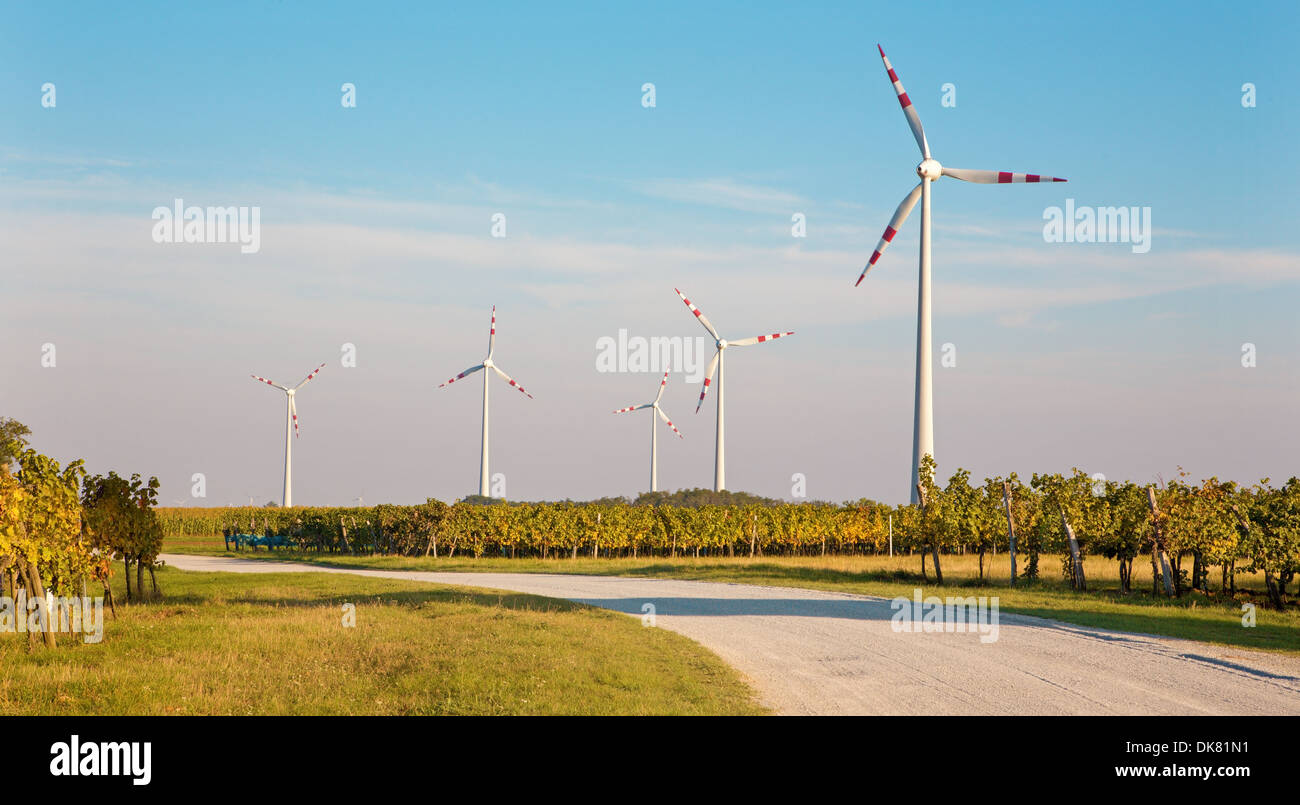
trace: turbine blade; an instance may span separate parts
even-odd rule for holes
[[[471,374],[484,368],[483,364],[479,364],[467,369],[456,376],[443,383],[437,387],[440,388],[447,386]]]
[[[498,367],[494,365],[492,368],[497,374],[511,386],[518,389],[522,393],[532,399],[532,395],[525,391],[523,387],[518,384],[514,380]]]
[[[868,263],[855,284],[855,288],[880,258],[897,233],[916,204],[922,191],[922,185],[918,184],[903,201],[896,210],[892,218]]]
[[[291,396],[289,406],[294,429],[295,438],[299,437],[299,426],[298,417],[296,409],[296,401]]]
[[[680,438],[684,438],[683,434],[677,428],[663,410],[656,405],[654,409],[657,414],[667,426],[671,428]]]
[[[709,364],[697,405],[696,413],[698,413],[711,383],[722,353],[720,349],[716,351],[715,356]]]
[[[877,46],[887,72],[888,76],[892,83],[900,104],[924,158],[930,158],[930,152],[919,116],[912,102],[903,87],[889,60],[880,45]]]
[[[714,327],[698,308],[678,289],[674,289],[683,301],[708,332],[713,336],[715,340],[720,340],[720,336]]]
[[[664,392],[669,375],[669,370],[665,370],[664,376],[653,404],[657,404],[662,397]]]
[[[643,409],[651,406],[651,404],[644,404],[640,405],[634,405],[619,409],[611,413],[617,414]]]
[[[942,171],[942,175],[965,181],[975,183],[993,184],[1010,183],[1027,183],[1066,182],[1067,179],[1035,174],[1016,173],[1001,171],[973,170],[944,167]]]
[[[492,309],[488,358],[491,358],[494,352],[495,338],[496,333],[495,324],[495,304]]]
[[[255,375],[249,375],[254,379],[261,382],[282,390],[288,390],[287,388],[266,378]]]
[[[327,364],[323,363],[314,370],[302,381],[298,385],[293,388],[297,389],[300,388],[315,377],[324,367]]]
[[[747,346],[765,342],[787,336],[793,335],[794,331],[788,331],[742,339],[735,341],[728,341],[728,346]]]

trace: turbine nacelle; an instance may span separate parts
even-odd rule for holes
[[[936,159],[926,157],[916,168],[916,173],[920,178],[932,181],[938,180],[943,175],[942,170],[942,166]]]
[[[493,368],[496,366],[490,357],[484,360],[482,364],[484,368]]]

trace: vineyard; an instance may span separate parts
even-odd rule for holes
[[[1176,597],[1190,590],[1235,590],[1237,572],[1263,575],[1268,602],[1276,608],[1286,607],[1288,588],[1300,567],[1300,479],[1275,488],[1265,481],[1248,488],[1212,479],[1194,485],[1182,477],[1157,489],[1129,483],[1096,481],[1077,470],[1069,475],[1035,475],[1025,484],[1015,475],[972,484],[968,472],[959,469],[944,486],[924,484],[921,505],[893,506],[866,500],[848,503],[639,504],[618,500],[583,503],[443,503],[434,499],[414,506],[159,509],[159,518],[168,544],[253,549],[231,541],[236,534],[254,534],[265,542],[301,551],[369,555],[563,558],[567,557],[788,556],[881,554],[889,551],[914,554],[942,582],[943,557],[954,554],[978,555],[981,581],[985,554],[1011,552],[1021,560],[1014,578],[1029,581],[1040,577],[1044,557],[1060,557],[1061,573],[1075,589],[1087,590],[1086,558],[1097,555],[1119,562],[1121,592],[1130,592],[1134,561],[1151,562],[1154,592]]]
[[[111,472],[106,476],[88,476],[80,460],[62,467],[52,459],[11,440],[0,457],[0,593],[15,610],[0,609],[3,632],[13,631],[13,617],[29,618],[14,602],[32,602],[38,627],[23,629],[33,644],[39,632],[46,646],[55,648],[58,613],[47,604],[47,595],[88,600],[91,582],[101,588],[110,607],[115,607],[108,581],[114,560],[123,562],[128,600],[132,600],[131,571],[136,573],[135,598],[144,597],[144,573],[149,573],[152,596],[160,595],[154,571],[163,536],[155,509],[158,481],[134,475],[128,480]],[[10,456],[18,467],[15,474],[8,469]]]

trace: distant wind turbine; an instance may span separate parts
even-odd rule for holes
[[[675,288],[678,295],[702,325],[715,340],[716,353],[707,370],[696,411],[698,413],[711,383],[716,369],[718,378],[715,456],[715,491],[722,491],[725,487],[725,470],[723,362],[724,351],[729,347],[741,347],[765,342],[794,334],[792,331],[752,337],[734,341],[723,339],[705,316],[680,290]]]
[[[480,476],[480,496],[489,497],[489,375],[484,374],[483,390],[482,429]],[[496,330],[495,329],[495,307],[493,305],[489,343],[489,352],[483,362],[467,369],[439,386],[441,388],[449,385],[473,373],[486,368],[491,369],[511,386],[532,399],[532,395],[527,392],[493,362]]]
[[[919,198],[922,202],[919,273],[913,457],[911,476],[909,481],[911,502],[919,503],[916,485],[920,479],[920,466],[924,455],[934,456],[931,324],[931,183],[945,176],[968,182],[992,184],[1021,183],[1066,182],[1064,178],[1000,171],[960,169],[945,167],[932,158],[918,113],[904,89],[882,48],[877,45],[885,68],[923,157],[915,171],[921,180],[898,207],[869,261],[855,284],[860,284],[898,232]]]
[[[652,436],[651,447],[650,482],[650,492],[657,492],[657,428],[656,417],[660,419],[682,439],[682,434],[672,422],[666,413],[659,404],[664,392],[668,378],[670,372],[666,371],[656,397],[651,403],[626,407],[612,412],[616,414],[645,409],[652,409],[651,424]]]
[[[263,377],[250,375],[256,380],[284,391],[287,397],[284,478],[282,505],[287,508],[292,506],[292,488],[291,447],[293,439],[298,436],[298,418],[296,410],[296,392],[317,375],[325,365],[324,362],[314,370],[302,381],[296,386],[291,388],[283,386]]]

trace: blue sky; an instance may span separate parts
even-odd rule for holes
[[[19,305],[0,324],[0,413],[30,422],[39,446],[63,458],[87,455],[93,468],[158,473],[168,501],[185,497],[191,472],[208,475],[209,503],[278,498],[281,412],[271,392],[245,380],[250,371],[289,381],[324,360],[333,364],[304,394],[294,497],[300,503],[455,498],[472,490],[477,470],[477,385],[434,391],[435,385],[479,359],[489,306],[501,306],[500,363],[538,396],[533,402],[494,394],[494,468],[507,474],[511,498],[633,494],[644,476],[644,430],[605,413],[653,394],[654,378],[594,372],[595,339],[618,332],[699,336],[671,288],[681,285],[729,337],[793,328],[798,337],[740,353],[727,364],[730,485],[788,497],[792,472],[806,473],[813,497],[901,499],[910,449],[917,215],[859,289],[851,286],[894,208],[915,182],[916,149],[874,48],[881,42],[918,108],[936,158],[950,166],[1065,175],[1068,185],[991,187],[944,181],[935,186],[935,342],[957,345],[958,366],[936,371],[936,439],[941,472],[965,465],[978,474],[1081,468],[1141,480],[1177,471],[1252,479],[1292,474],[1300,246],[1294,229],[1298,69],[1291,42],[1300,12],[1283,2],[1236,8],[1112,4],[886,5],[690,4],[409,8],[270,2],[209,7],[72,5],[11,7],[0,35],[0,188],[10,258],[0,270]],[[195,205],[260,205],[264,248],[254,256],[225,245],[158,245],[149,240],[150,211],[178,196]],[[1155,230],[1147,255],[1120,244],[1047,244],[1041,236],[1043,209],[1069,198],[1080,205],[1150,207]],[[661,450],[662,486],[710,483],[713,411],[693,412],[697,389],[676,376],[665,403],[688,437]],[[508,215],[509,238],[487,237],[492,213]],[[357,369],[338,366],[340,343],[358,344]],[[41,369],[39,347],[58,344],[59,367]],[[790,238],[791,213],[807,215],[808,238]],[[357,109],[339,106],[342,83],[357,85]],[[1240,367],[1242,343],[1257,344],[1259,366]],[[57,108],[40,106],[43,83],[57,84]],[[656,84],[656,108],[641,107],[642,83]],[[1256,84],[1257,107],[1241,107],[1243,83]],[[956,85],[956,107],[940,106],[942,84]]]

